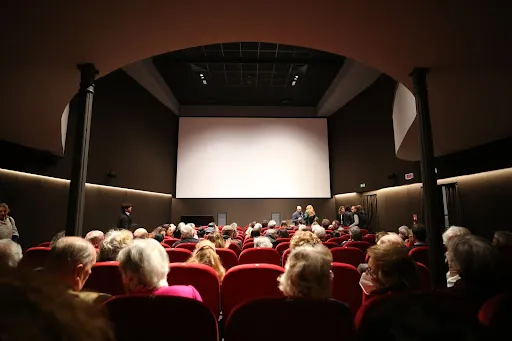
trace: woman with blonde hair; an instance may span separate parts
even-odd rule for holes
[[[222,264],[221,260],[219,256],[215,250],[215,245],[211,242],[207,240],[203,240],[197,244],[192,256],[187,260],[187,263],[198,264],[203,264],[209,266],[215,270],[218,275],[220,281],[222,282],[225,274],[225,269]]]
[[[309,231],[297,231],[291,239],[290,242],[290,249],[293,249],[297,247],[304,246],[314,246],[322,243],[318,236],[313,233]]]
[[[213,232],[215,233],[212,233],[207,236],[207,240],[213,243],[216,249],[217,248],[224,248],[226,247],[225,243],[226,244],[224,239],[221,233],[217,232]]]
[[[311,226],[315,220],[316,216],[315,210],[314,209],[312,205],[307,205],[304,215],[304,221],[307,226]]]

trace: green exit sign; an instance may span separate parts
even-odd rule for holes
[[[366,184],[365,183],[361,183],[360,186],[360,188],[365,188],[366,186]]]

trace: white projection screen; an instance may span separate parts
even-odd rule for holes
[[[215,117],[181,117],[179,123],[176,198],[331,198],[330,183],[327,120],[323,118],[237,118]]]

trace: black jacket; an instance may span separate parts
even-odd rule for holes
[[[117,224],[117,228],[124,229],[131,229],[132,223],[132,219],[130,215],[128,215],[124,212],[123,212],[121,213],[120,213]]]

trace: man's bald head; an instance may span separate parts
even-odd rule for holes
[[[149,235],[147,230],[144,228],[139,228],[135,230],[133,234],[135,239],[144,239],[148,238]]]
[[[405,246],[405,244],[403,240],[398,234],[394,233],[389,233],[380,238],[377,244],[379,245],[388,244],[392,244],[396,246]]]
[[[85,239],[91,243],[95,248],[99,248],[99,247],[101,243],[104,239],[104,234],[102,231],[96,230],[92,230],[86,234]]]

